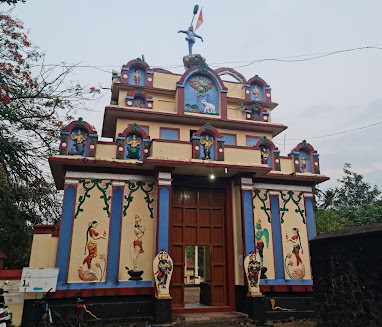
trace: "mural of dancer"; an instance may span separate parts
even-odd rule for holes
[[[268,248],[269,242],[269,232],[267,228],[262,228],[261,223],[261,219],[258,219],[257,223],[256,224],[256,232],[255,236],[256,242],[256,250],[257,248],[261,259],[261,265],[263,268],[263,253],[265,245],[263,241],[263,237],[265,240],[266,244],[266,248]]]
[[[98,253],[98,247],[97,240],[106,239],[106,230],[101,236],[96,230],[98,224],[96,220],[91,222],[89,222],[89,226],[86,232],[86,239],[84,255],[87,255],[83,261],[82,265],[86,265],[84,270],[82,266],[78,270],[80,279],[88,281],[102,280],[106,269],[106,255],[102,253],[99,257],[101,261],[96,263],[96,267],[100,269],[100,277],[99,279],[95,272],[92,268],[92,260],[97,257]]]
[[[291,252],[286,255],[285,260],[286,271],[289,277],[293,279],[302,279],[305,275],[305,266],[300,256],[300,250],[302,255],[304,253],[298,228],[292,228],[292,235],[290,238],[286,233],[286,238],[287,242],[291,242],[293,247]],[[294,266],[296,263],[296,268],[289,268]],[[294,253],[295,260],[292,259],[293,255]],[[290,270],[291,269],[294,271],[290,272]],[[287,264],[288,258],[289,260]]]
[[[125,268],[128,270],[128,274],[131,276],[128,280],[142,280],[141,275],[143,274],[143,270],[139,270],[138,267],[138,261],[139,255],[143,253],[144,252],[143,247],[143,241],[142,239],[146,230],[146,227],[142,225],[141,220],[141,218],[137,215],[135,215],[135,220],[134,231],[135,237],[133,242],[132,243],[132,263],[133,269]]]

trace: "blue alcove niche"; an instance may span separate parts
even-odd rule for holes
[[[310,153],[305,150],[300,149],[299,152],[300,170],[300,172],[303,172],[302,163],[302,158],[305,157],[306,163],[306,172],[311,172],[311,166],[310,157]]]
[[[130,85],[145,86],[146,74],[145,70],[144,70],[141,68],[136,66],[132,66],[129,70],[129,75],[128,82]],[[133,75],[139,75],[139,83],[137,84],[135,80],[135,76]]]
[[[260,147],[261,162],[262,164],[266,164],[270,167],[272,168],[272,157],[270,148],[266,146],[262,145]],[[263,153],[267,154],[269,156],[263,156]]]
[[[140,136],[137,134],[129,134],[128,136],[127,134],[125,145],[125,157],[124,159],[128,160],[132,159],[139,160],[141,161],[143,157],[142,154],[143,142],[141,136]],[[136,139],[139,144],[136,148],[131,147],[128,143],[132,140],[135,135]]]
[[[143,97],[136,96],[135,98],[134,96],[133,103],[133,107],[140,108],[145,108],[145,99],[141,98]]]
[[[184,93],[184,112],[198,113],[210,115],[219,115],[219,92],[216,86],[214,81],[208,76],[200,73],[190,75],[185,82]]]
[[[209,140],[214,140],[214,143],[211,145],[210,150],[210,160],[216,160],[215,155],[215,149],[216,141],[213,135],[212,134],[204,133],[202,135],[201,133],[200,144],[200,158],[203,160],[207,160],[209,159],[205,159],[205,154],[204,150],[205,148],[203,144],[202,143],[205,139],[206,135],[207,135]]]
[[[256,83],[252,83],[250,86],[250,92],[251,100],[256,101],[263,101],[263,87],[260,85]],[[256,85],[259,91],[258,98],[258,100],[255,99],[254,91],[255,87],[255,85]]]
[[[83,157],[87,157],[89,139],[88,132],[84,129],[75,128],[70,132],[69,137],[68,151],[68,155],[82,155]],[[79,130],[80,130],[81,134],[83,138],[86,138],[86,140],[82,142],[82,146],[75,146],[75,141],[71,138],[76,136]],[[82,147],[83,149],[83,154],[77,154],[77,150],[81,150]]]

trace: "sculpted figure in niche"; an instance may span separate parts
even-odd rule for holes
[[[76,135],[73,131],[70,136],[70,137],[74,142],[73,146],[68,153],[70,155],[83,155],[84,151],[85,151],[84,144],[83,142],[87,140],[88,136],[86,132],[84,137],[79,128]]]
[[[137,99],[135,103],[135,107],[138,108],[143,108],[144,106],[143,102],[139,99]]]
[[[261,152],[261,163],[264,164],[268,164],[268,158],[270,154],[270,150],[267,148],[266,147],[262,147]]]
[[[301,159],[301,168],[303,173],[306,173],[306,158],[304,155]]]
[[[128,149],[128,153],[126,156],[126,158],[131,159],[139,159],[139,145],[143,142],[140,140],[138,141],[135,134],[134,134],[131,139],[131,140],[126,142],[127,145],[129,145],[127,151]]]
[[[140,81],[141,73],[140,73],[136,70],[135,69],[134,73],[133,77],[134,76],[135,85],[139,85]]]
[[[254,97],[257,102],[259,99],[259,90],[256,84],[254,85],[254,89],[252,93],[254,94]]]
[[[211,159],[211,147],[214,143],[214,140],[211,136],[209,139],[208,135],[205,135],[204,141],[203,139],[200,144],[204,145],[204,157],[201,159],[206,160]]]
[[[146,227],[141,224],[141,218],[137,215],[135,215],[134,233],[135,235],[134,241],[132,243],[132,249],[131,253],[132,257],[132,263],[133,269],[129,269],[128,267],[124,267],[128,270],[128,274],[132,277],[128,278],[131,280],[142,280],[141,275],[143,274],[143,270],[138,269],[138,261],[139,255],[143,253],[144,252],[143,247],[143,241],[142,239],[146,230]]]

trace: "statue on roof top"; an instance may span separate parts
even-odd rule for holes
[[[198,20],[196,25],[195,32],[192,24],[195,16],[198,11],[199,7],[198,5],[195,5],[194,8],[192,21],[190,26],[187,31],[183,30],[178,31],[178,33],[183,33],[187,35],[186,40],[188,42],[189,52],[190,56],[192,53],[192,48],[195,42],[195,38],[199,38],[203,43],[203,38],[195,33],[196,29],[199,28],[203,21],[202,10],[200,12]]]

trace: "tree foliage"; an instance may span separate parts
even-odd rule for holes
[[[8,267],[20,267],[26,262],[22,259],[28,251],[31,237],[30,232],[33,224],[56,222],[59,216],[60,203],[57,191],[52,181],[47,164],[47,158],[57,151],[58,138],[60,129],[69,120],[74,118],[69,115],[74,106],[79,105],[91,94],[99,93],[98,89],[92,88],[87,90],[78,85],[72,84],[68,85],[64,82],[75,67],[49,66],[44,66],[44,55],[39,53],[26,34],[22,23],[6,14],[0,12],[0,196],[0,249],[8,256]]]
[[[343,170],[343,176],[338,180],[339,186],[323,191],[316,189],[315,193],[317,202],[316,211],[316,223],[318,231],[323,232],[337,230],[345,227],[349,227],[365,225],[376,223],[382,223],[382,200],[378,199],[381,193],[376,185],[372,187],[369,183],[364,181],[362,175],[352,171],[350,163],[345,163]]]

